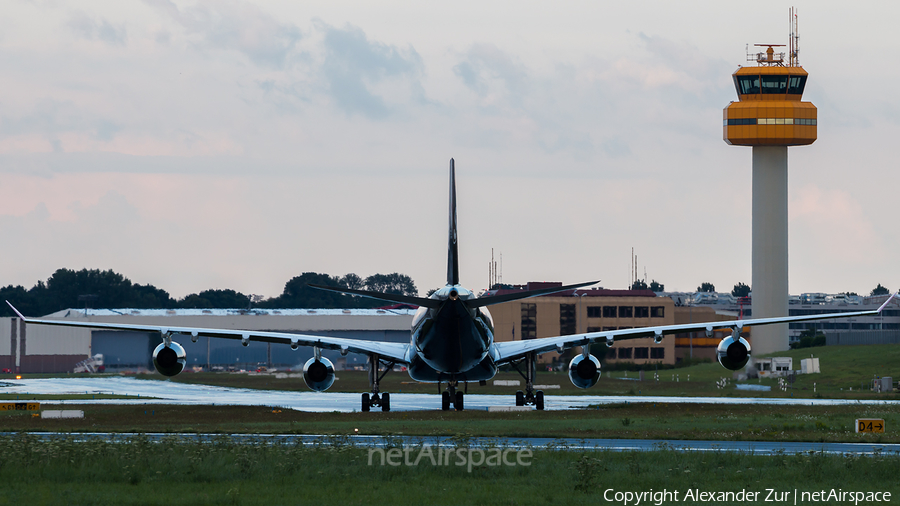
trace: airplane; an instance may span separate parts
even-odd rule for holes
[[[152,354],[155,370],[168,377],[178,375],[186,365],[185,349],[172,339],[176,335],[189,336],[194,343],[201,337],[239,339],[245,347],[252,341],[289,344],[294,351],[301,346],[313,347],[314,355],[303,366],[303,379],[311,390],[326,391],[335,381],[335,371],[332,362],[320,354],[323,349],[367,355],[370,391],[361,395],[361,411],[369,411],[374,407],[390,411],[390,393],[380,391],[380,381],[396,365],[405,365],[412,380],[440,384],[447,382],[447,388],[441,394],[441,410],[464,410],[464,391],[459,389],[460,383],[485,382],[494,377],[501,366],[510,365],[525,379],[525,390],[515,393],[516,406],[530,405],[541,411],[545,405],[543,392],[534,388],[537,356],[550,351],[562,352],[581,345],[582,349],[569,363],[568,374],[574,386],[584,389],[594,386],[599,381],[601,364],[590,352],[590,345],[596,343],[611,345],[617,340],[651,337],[659,344],[667,333],[704,332],[710,338],[716,330],[732,331],[717,345],[717,361],[728,370],[737,370],[745,366],[751,357],[751,344],[740,335],[744,328],[760,325],[877,315],[900,293],[892,294],[878,310],[786,317],[746,319],[612,330],[506,342],[495,342],[493,320],[486,306],[590,286],[599,282],[594,281],[516,293],[478,297],[460,284],[458,249],[455,161],[450,159],[449,230],[446,285],[425,298],[421,297],[315,285],[309,285],[319,289],[420,306],[412,319],[410,343],[395,343],[289,333],[112,323],[76,322],[27,318],[7,301],[16,314],[26,323],[102,329],[159,332],[163,338]]]

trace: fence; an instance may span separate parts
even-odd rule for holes
[[[867,331],[857,331],[826,333],[826,345],[830,346],[841,345],[861,345],[884,344],[900,344],[900,331],[896,330],[869,330]]]

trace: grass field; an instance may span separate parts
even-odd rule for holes
[[[142,397],[127,395],[104,394],[100,393],[96,394],[30,394],[4,394],[0,393],[0,402],[4,401],[41,400],[74,400],[117,399],[141,399]]]
[[[174,438],[156,444],[138,437],[127,443],[75,442],[67,437],[45,443],[27,435],[0,438],[0,479],[4,485],[0,504],[166,504],[170,505],[273,504],[475,504],[484,505],[599,504],[616,492],[679,491],[678,501],[663,501],[664,505],[700,502],[683,499],[687,491],[759,493],[751,503],[763,503],[769,488],[781,494],[826,491],[890,492],[894,501],[900,492],[900,458],[894,456],[856,457],[818,454],[759,456],[723,452],[688,453],[665,450],[650,453],[628,452],[573,452],[536,449],[515,465],[458,466],[458,461],[448,461],[446,465],[423,459],[416,465],[389,466],[365,449],[349,446],[338,439],[317,447],[237,444],[226,437],[204,444]]]
[[[85,412],[85,419],[40,419],[26,412],[0,412],[0,431],[126,432],[281,433],[347,435],[356,433],[378,435],[521,437],[576,438],[655,438],[669,440],[752,440],[759,441],[900,442],[900,406],[846,406],[824,407],[800,406],[758,406],[690,404],[649,404],[606,405],[599,409],[537,412],[435,411],[348,413],[313,413],[258,407],[234,406],[98,405],[67,405],[66,409],[79,409]],[[856,434],[854,424],[856,418],[884,418],[887,429],[885,434]]]

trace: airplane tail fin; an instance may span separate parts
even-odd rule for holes
[[[459,275],[457,223],[456,196],[455,173],[455,166],[454,159],[450,159],[450,183],[449,206],[449,230],[448,253],[447,285],[459,285]]]

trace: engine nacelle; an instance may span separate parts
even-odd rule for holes
[[[727,369],[734,371],[743,368],[749,360],[751,355],[750,343],[740,336],[736,341],[732,335],[722,340],[717,347],[717,358],[720,364]]]
[[[158,372],[165,376],[170,377],[174,376],[182,372],[186,364],[186,353],[183,347],[174,341],[168,346],[163,343],[159,344],[155,349],[152,356],[154,366]]]
[[[332,362],[326,358],[322,357],[318,360],[314,356],[305,363],[303,370],[303,377],[304,381],[309,388],[315,391],[324,391],[331,387],[335,380],[334,368]]]
[[[574,386],[584,389],[594,386],[598,381],[600,377],[600,370],[601,366],[600,361],[594,356],[589,354],[586,359],[583,354],[578,354],[572,360],[569,365],[569,376]]]

